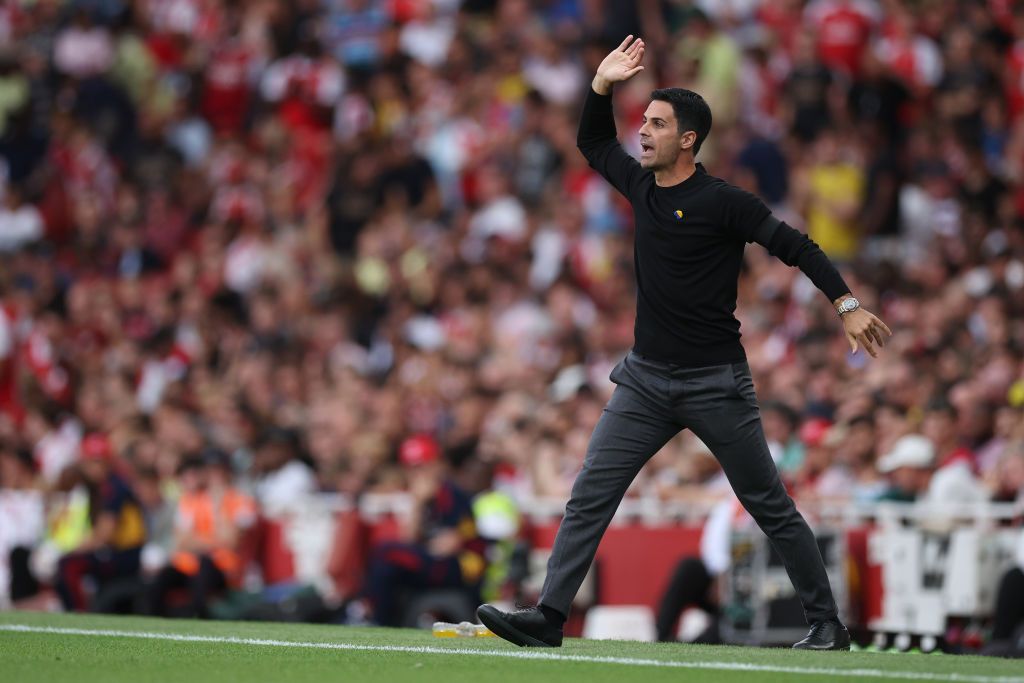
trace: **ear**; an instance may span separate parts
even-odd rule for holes
[[[683,150],[687,150],[692,149],[696,142],[696,133],[693,131],[686,131],[680,138],[680,148]]]

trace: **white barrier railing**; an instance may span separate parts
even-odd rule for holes
[[[971,524],[981,526],[1024,519],[1024,501],[1009,503],[980,502],[959,504],[951,503],[946,504],[846,501],[823,502],[799,503],[799,509],[811,522],[835,526],[854,526],[872,522],[883,524],[911,523],[928,527]],[[624,498],[615,516],[612,525],[638,522],[654,526],[678,524],[701,525],[718,501],[662,501],[652,497]],[[358,503],[359,514],[370,522],[387,516],[407,514],[411,510],[412,500],[408,493],[370,493],[360,497],[357,503],[350,497],[340,494],[321,494],[316,497],[316,506],[339,512],[353,510]],[[521,513],[535,524],[556,522],[564,515],[565,499],[538,497],[520,504]]]

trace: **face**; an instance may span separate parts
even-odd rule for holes
[[[890,478],[893,484],[899,489],[908,493],[918,493],[927,488],[930,478],[930,471],[926,469],[907,467],[901,467],[891,473]]]
[[[640,163],[643,168],[654,170],[671,167],[684,150],[691,150],[696,140],[696,133],[690,130],[680,134],[676,118],[671,103],[659,100],[653,100],[645,111],[642,125],[639,130],[641,145]]]
[[[198,467],[192,466],[183,471],[180,475],[179,479],[179,483],[185,492],[192,493],[199,491],[203,486],[203,470]]]
[[[943,410],[937,410],[926,413],[922,427],[922,433],[936,444],[945,444],[955,436],[955,418],[949,413]]]
[[[107,476],[107,463],[101,459],[93,458],[81,460],[81,472],[88,481],[95,484],[101,483]]]

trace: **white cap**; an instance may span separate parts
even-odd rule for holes
[[[921,435],[911,434],[900,438],[895,443],[891,451],[879,459],[877,463],[877,468],[880,472],[889,473],[903,467],[928,468],[934,464],[935,458],[935,447],[929,439]]]

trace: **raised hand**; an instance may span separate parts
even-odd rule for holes
[[[599,94],[605,95],[609,93],[613,83],[624,81],[630,78],[644,69],[640,63],[643,57],[645,48],[643,40],[639,38],[633,40],[633,35],[629,35],[618,47],[606,56],[599,66],[592,84],[593,89]]]

